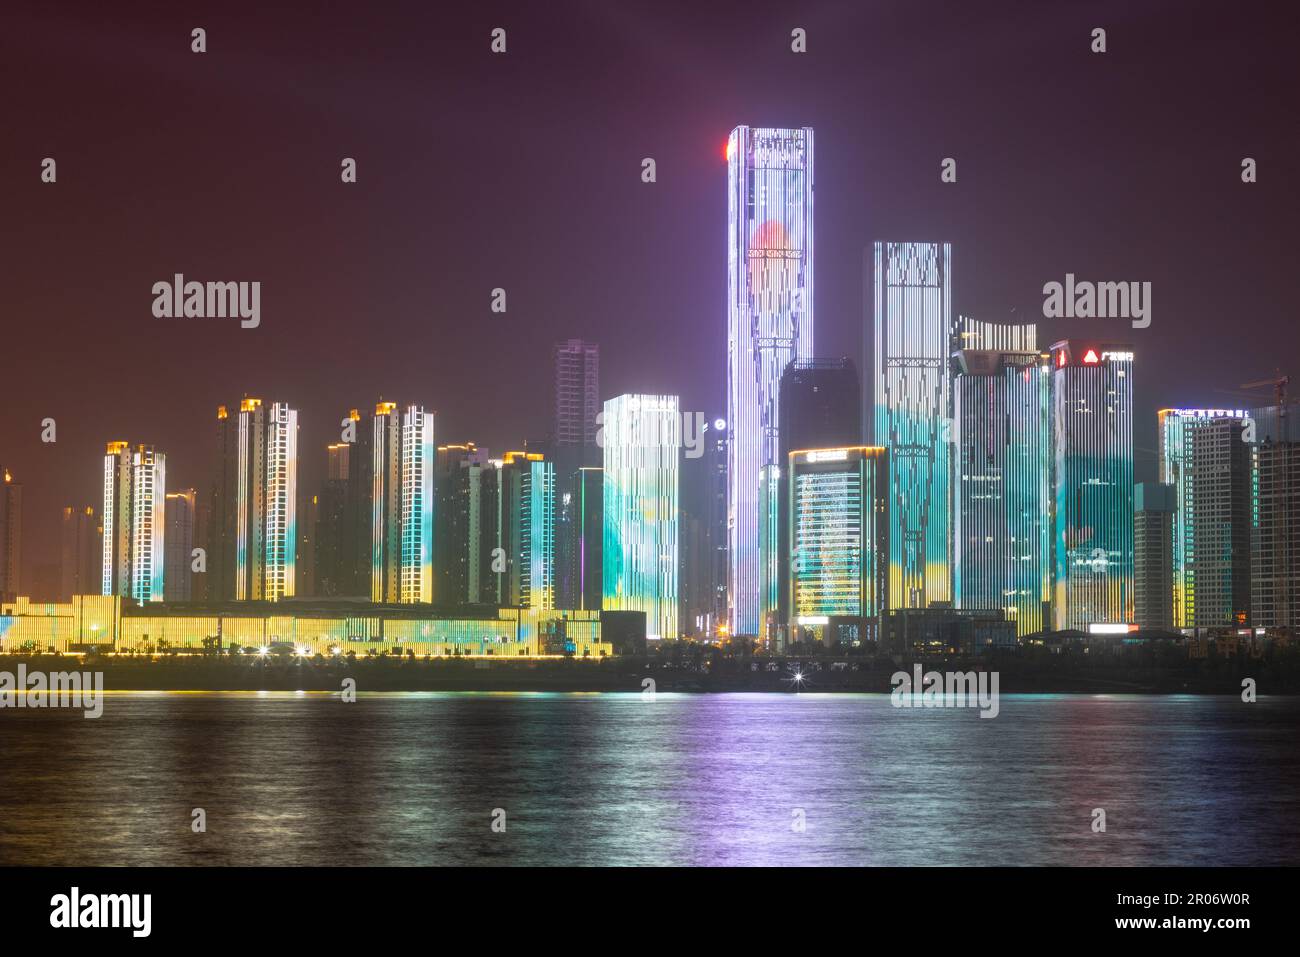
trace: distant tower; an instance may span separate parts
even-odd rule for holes
[[[1257,521],[1252,533],[1252,624],[1265,627],[1300,628],[1300,417],[1295,410],[1281,406],[1254,410],[1250,414],[1256,426],[1254,481],[1256,489]]]
[[[86,506],[81,508],[65,507],[62,515],[60,561],[60,582],[59,601],[70,602],[73,595],[93,595],[101,593],[100,565],[102,550],[98,520],[93,506]],[[170,583],[170,573],[167,579]]]
[[[780,129],[739,126],[731,132],[726,149],[728,163],[727,286],[728,332],[727,424],[729,429],[728,455],[729,597],[732,634],[759,636],[764,585],[760,544],[760,489],[773,487],[772,477],[782,466],[778,439],[780,377],[791,360],[811,358],[814,351],[814,141],[812,128]]]
[[[12,473],[0,464],[0,600],[16,598],[20,587],[20,572],[22,531],[22,485],[14,480]]]
[[[553,351],[554,369],[553,409],[554,413],[554,440],[557,447],[574,446],[594,449],[596,445],[597,417],[600,410],[599,387],[599,346],[576,338],[555,344]]]
[[[372,559],[371,600],[377,602],[429,603],[433,601],[433,533],[434,511],[433,480],[435,467],[434,414],[415,404],[400,410],[395,402],[379,402],[376,407],[371,429],[371,555]]]

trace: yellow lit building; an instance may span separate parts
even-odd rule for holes
[[[542,656],[570,654],[594,658],[612,655],[612,645],[601,640],[600,611],[549,610],[526,608],[503,608],[485,617],[420,618],[397,606],[340,603],[305,603],[286,615],[285,604],[234,602],[210,605],[124,605],[119,596],[75,596],[69,603],[36,603],[24,597],[0,605],[0,652],[83,652],[97,648],[102,651],[148,653],[167,650],[203,652],[205,639],[215,639],[219,648],[253,652],[263,649],[290,648],[300,654],[412,652],[417,656]]]

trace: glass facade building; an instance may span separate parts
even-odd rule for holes
[[[728,329],[728,532],[730,626],[732,634],[757,635],[760,629],[762,580],[759,519],[760,473],[765,466],[779,465],[778,420],[780,376],[790,361],[813,356],[813,220],[814,156],[812,128],[778,129],[739,126],[731,132],[726,149],[728,162],[727,287]]]
[[[1065,339],[1051,346],[1054,524],[1054,582],[1053,615],[1056,630],[1074,629],[1086,631],[1090,624],[1126,624],[1134,621],[1134,500],[1132,418],[1133,404],[1133,355],[1132,346]]]
[[[614,611],[644,611],[648,638],[676,638],[679,634],[679,461],[682,445],[680,405],[677,396],[625,394],[605,402],[602,417],[603,457],[603,609]]]
[[[1044,608],[1051,598],[1051,572],[1049,368],[1038,351],[1006,352],[966,349],[954,356],[952,441],[953,445],[953,595],[957,609],[1004,609],[1007,620],[1014,621],[1019,636],[1043,630]]]
[[[862,367],[873,370],[873,411],[864,420],[874,420],[874,444],[889,448],[891,530],[889,596],[894,608],[917,608],[951,600],[950,515],[949,358],[952,329],[950,278],[951,244],[876,242],[873,247],[871,265],[874,351]]]
[[[108,443],[103,463],[104,498],[101,589],[103,595],[115,595],[143,602],[164,601],[165,565],[165,514],[166,480],[165,455],[146,444],[133,449],[125,442]]]

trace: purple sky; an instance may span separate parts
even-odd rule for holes
[[[816,352],[860,356],[863,247],[875,239],[952,241],[955,309],[990,320],[1040,318],[1043,284],[1072,272],[1082,279],[1151,281],[1153,324],[1143,331],[1106,319],[1048,322],[1043,334],[1129,339],[1137,350],[1138,478],[1150,477],[1158,406],[1251,404],[1230,391],[1277,368],[1300,373],[1291,230],[1300,210],[1295,60],[1288,27],[1265,12],[1183,2],[1135,4],[593,3],[474,4],[461,16],[442,4],[334,4],[330,13],[268,11],[263,4],[77,4],[9,3],[0,42],[6,148],[0,154],[0,395],[0,458],[26,486],[26,567],[56,560],[59,507],[99,502],[99,458],[108,439],[153,443],[168,453],[169,487],[204,484],[216,405],[250,393],[299,407],[305,481],[314,482],[342,414],[382,396],[436,408],[438,441],[475,440],[497,451],[546,432],[550,343],[575,335],[601,343],[603,397],[627,391],[679,392],[687,409],[725,408],[725,135],[739,123],[816,129]],[[262,281],[262,327],[247,332],[230,320],[154,320],[150,287],[178,271],[193,279]],[[1240,183],[1242,157],[1258,159],[1259,183]],[[342,157],[358,160],[359,183],[340,183]],[[489,53],[489,31],[507,29],[508,53]],[[1108,53],[1090,53],[1090,30],[1108,29]],[[58,160],[58,184],[38,180],[44,156]],[[507,289],[508,313],[489,312],[490,290]],[[208,53],[190,53],[192,27],[207,29]],[[957,158],[958,183],[940,183],[940,161]],[[808,54],[790,53],[792,28],[807,30]],[[41,444],[40,421],[56,418],[58,443]],[[645,156],[657,159],[658,183],[640,182]]]

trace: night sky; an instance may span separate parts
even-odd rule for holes
[[[1041,321],[1043,283],[1064,278],[1152,282],[1152,325],[1139,331],[1116,319],[1045,322],[1039,344],[1064,334],[1134,343],[1139,480],[1153,476],[1157,407],[1258,404],[1234,392],[1241,383],[1300,368],[1293,229],[1300,211],[1297,73],[1291,27],[1263,8],[1185,3],[592,3],[471,4],[303,4],[299,13],[253,4],[7,3],[0,17],[0,279],[0,459],[25,486],[24,578],[57,558],[60,507],[99,503],[104,442],[152,443],[167,453],[168,487],[205,486],[216,406],[251,394],[299,408],[303,483],[313,489],[345,411],[386,398],[435,408],[437,442],[474,440],[498,453],[548,431],[549,346],[558,338],[587,337],[602,346],[602,398],[628,391],[679,393],[687,410],[725,412],[725,138],[734,125],[814,127],[816,138],[816,353],[860,357],[863,248],[875,239],[952,241],[954,311],[990,320]],[[236,320],[154,319],[151,286],[179,272],[194,280],[262,282],[262,326],[244,331]],[[358,184],[340,183],[341,158],[358,160]],[[1106,54],[1090,53],[1092,27],[1108,29]],[[507,54],[489,52],[491,29],[507,29]],[[189,52],[193,27],[207,29],[207,54]],[[940,183],[942,158],[957,159],[957,184]],[[489,311],[492,288],[507,289],[508,313]],[[807,30],[808,53],[790,52],[792,28]],[[1245,156],[1258,160],[1258,183],[1240,182]],[[45,156],[57,159],[57,184],[39,181]],[[658,182],[641,182],[641,158],[656,159]],[[57,443],[39,441],[44,417],[57,420]]]

